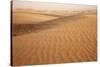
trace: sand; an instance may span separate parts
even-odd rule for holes
[[[72,16],[61,18],[59,19],[61,20],[55,20],[51,21],[51,23],[47,20],[57,19],[57,17],[51,16],[45,16],[36,14],[26,15],[22,13],[20,17],[19,16],[18,14],[15,16],[14,17],[18,17],[17,19],[23,16],[23,19],[16,20],[16,18],[15,18],[14,22],[16,22],[16,24],[21,23],[17,21],[23,21],[21,24],[28,24],[25,21],[29,21],[33,24],[37,22],[35,21],[39,21],[38,19],[42,19],[41,21],[47,21],[51,24],[43,24],[41,23],[35,27],[36,31],[34,33],[34,29],[29,33],[23,32],[25,33],[21,33],[22,35],[13,36],[12,46],[13,52],[13,65],[25,65],[30,64],[34,65],[39,64],[50,64],[59,63],[74,62],[91,61],[96,61],[97,59],[97,52],[96,54],[97,49],[97,45],[96,35],[97,37],[96,30],[96,22],[97,22],[96,18],[97,18],[95,14],[83,15]],[[25,19],[28,17],[29,15],[29,19]],[[17,33],[20,33],[18,30]],[[23,28],[27,29],[24,27],[23,27]],[[43,28],[43,29],[40,28],[44,27]],[[32,19],[34,20],[29,20]],[[24,21],[23,20],[24,18]]]
[[[13,22],[17,24],[27,24],[31,23],[40,22],[51,20],[56,18],[58,17],[49,16],[38,14],[32,13],[18,12],[14,12],[13,15]]]

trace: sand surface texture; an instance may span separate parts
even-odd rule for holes
[[[96,14],[83,14],[77,13],[72,15],[60,17],[61,16],[50,15],[44,14],[40,14],[36,13],[36,14],[20,12],[13,12],[13,32],[12,30],[13,37],[12,35],[13,40],[12,41],[13,65],[24,65],[31,64],[29,65],[42,64],[49,64],[60,63],[73,62],[90,61],[96,61],[97,57],[96,54],[97,56],[96,50],[97,52],[96,39],[96,21],[97,23],[96,17],[97,19]]]

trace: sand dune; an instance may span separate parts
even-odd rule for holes
[[[14,24],[14,29],[15,31],[13,33],[18,36],[13,36],[13,65],[22,65],[33,64],[31,65],[39,64],[43,64],[60,63],[72,62],[87,61],[96,61],[97,59],[97,55],[96,51],[97,49],[96,42],[97,44],[96,37],[97,36],[96,33],[96,15],[92,14],[94,15],[90,14],[92,15],[76,15],[64,17],[59,17],[61,18],[56,17],[56,18],[52,16],[47,17],[47,16],[38,17],[38,14],[37,17],[44,20],[40,20],[42,21],[38,23],[36,21],[35,25],[32,20],[30,22],[32,23],[28,24],[18,24]],[[25,21],[21,22],[23,23],[27,20],[25,18],[26,16],[22,19],[25,19]],[[24,16],[25,15],[21,14],[22,15]],[[37,16],[35,15],[34,15],[35,17]],[[18,21],[17,19],[17,22],[15,21],[17,23]],[[29,30],[30,32],[30,33],[28,32]],[[33,19],[36,20],[38,19]]]
[[[41,22],[43,21],[39,22],[38,21],[36,22],[29,22],[31,23],[27,22],[23,24],[24,23],[17,24],[19,23],[14,23],[13,26],[13,34],[14,36],[26,34],[27,33],[36,32],[50,28],[52,28],[59,25],[66,23],[69,21],[73,20],[77,20],[82,18],[86,18],[88,17],[80,14],[78,15],[76,13],[75,15],[60,17],[58,17],[58,18],[46,21]],[[45,14],[44,16],[46,17]],[[62,22],[65,21],[67,22]],[[32,15],[34,15],[33,13]],[[34,20],[33,18],[32,20]],[[21,19],[21,18],[20,17],[20,19]],[[49,19],[50,19],[50,18],[49,17]]]
[[[28,13],[18,12],[14,12],[13,15],[13,23],[16,24],[27,24],[27,22],[29,23],[33,23],[37,22],[35,23],[39,22],[46,21],[57,18],[58,17],[53,16],[45,15],[33,13],[34,14]]]

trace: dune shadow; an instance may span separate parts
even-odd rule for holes
[[[12,36],[18,36],[30,33],[34,32],[35,33],[45,30],[52,28],[53,28],[62,24],[68,23],[69,21],[73,21],[77,20],[88,17],[83,15],[78,14],[80,15],[75,15],[69,16],[61,17],[51,20],[37,23],[33,24],[12,24]]]

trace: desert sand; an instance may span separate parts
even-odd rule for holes
[[[96,33],[96,22],[97,22],[96,18],[97,18],[95,14],[83,15],[77,14],[79,15],[73,15],[61,18],[56,17],[52,16],[48,16],[44,15],[34,14],[14,13],[13,15],[14,21],[12,22],[14,22],[13,26],[15,27],[14,30],[16,31],[12,32],[16,34],[16,35],[17,36],[13,35],[12,47],[13,57],[13,65],[22,65],[33,64],[31,65],[40,64],[49,64],[60,63],[73,62],[90,61],[96,61],[97,59],[97,52],[96,54],[97,47],[96,42],[97,44],[96,38],[97,34]],[[30,32],[26,32],[30,29],[32,30]],[[19,30],[21,30],[16,32],[17,28]],[[23,29],[20,28],[24,28],[24,32]],[[21,35],[19,34],[17,33],[21,33]],[[33,26],[37,25],[36,26],[36,27]],[[18,16],[21,15],[20,17]],[[22,18],[23,16],[23,20]],[[36,22],[37,20],[37,24]],[[14,18],[15,17],[17,18]],[[56,19],[58,20],[55,20]],[[20,22],[21,21],[23,22]],[[27,23],[28,22],[30,23]],[[20,25],[17,25],[18,24]]]

